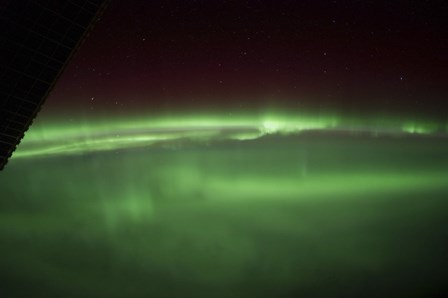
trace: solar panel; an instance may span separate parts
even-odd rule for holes
[[[52,88],[73,54],[83,41],[87,34],[106,7],[108,0],[5,0],[0,5],[0,149],[0,171],[4,167],[31,124]]]

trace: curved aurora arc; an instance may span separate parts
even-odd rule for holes
[[[267,113],[260,115],[241,115],[230,113],[211,115],[203,115],[181,114],[174,116],[149,116],[141,118],[90,121],[77,124],[67,121],[55,121],[35,124],[26,136],[13,157],[14,159],[25,158],[86,154],[92,152],[107,151],[158,145],[169,147],[180,147],[182,141],[209,142],[224,140],[252,140],[268,135],[292,135],[310,131],[333,132],[340,132],[352,134],[363,133],[374,136],[387,135],[391,136],[422,135],[430,135],[445,136],[448,130],[448,124],[434,121],[396,120],[392,117],[384,118],[351,119],[347,117],[331,115],[319,115],[282,113]]]

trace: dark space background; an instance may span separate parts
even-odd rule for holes
[[[268,107],[272,105],[326,110],[331,109],[361,113],[409,113],[447,119],[446,98],[447,91],[448,7],[445,1],[197,1],[131,1],[112,1],[108,9],[61,79],[47,107],[65,109],[66,105],[81,108],[120,110],[150,109],[156,111],[161,109],[212,108],[228,107],[236,110]]]

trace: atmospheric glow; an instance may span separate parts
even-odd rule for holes
[[[149,115],[145,117],[121,118],[109,120],[101,120],[80,121],[76,123],[65,121],[52,121],[48,123],[36,123],[26,136],[23,142],[15,154],[13,158],[37,157],[78,154],[101,151],[119,150],[127,148],[144,147],[157,145],[170,147],[173,142],[193,141],[198,142],[207,142],[227,140],[252,140],[267,135],[284,135],[297,134],[308,131],[317,131],[353,133],[366,133],[377,136],[382,135],[420,134],[427,135],[436,132],[438,127],[444,127],[438,123],[407,121],[379,118],[369,118],[357,120],[342,116],[328,115],[296,114],[276,112],[265,113],[248,115],[235,113],[211,114],[183,114],[164,116]],[[445,129],[437,133],[447,133]]]
[[[439,137],[416,138],[401,131],[401,124],[393,125],[388,121],[371,122],[371,126],[388,137],[357,133],[367,127],[359,122],[337,119],[292,121],[271,115],[266,118],[247,118],[225,123],[223,119],[184,119],[152,121],[136,120],[85,123],[77,134],[75,125],[45,125],[41,123],[33,127],[19,150],[29,158],[14,158],[6,171],[1,172],[0,186],[9,196],[0,199],[1,248],[9,254],[3,263],[31,281],[41,278],[49,284],[67,288],[82,296],[84,292],[97,293],[107,291],[109,297],[123,297],[123,284],[134,291],[135,280],[144,280],[137,287],[138,293],[167,297],[166,289],[175,282],[236,288],[249,278],[256,288],[265,280],[282,290],[285,283],[296,285],[298,275],[302,285],[315,284],[316,272],[331,280],[337,272],[355,272],[349,278],[385,266],[390,277],[401,274],[400,262],[408,264],[437,262],[443,258],[443,250],[436,254],[428,242],[438,242],[446,224],[448,167],[448,144]],[[321,134],[296,134],[305,129],[322,129],[351,132],[343,135]],[[424,234],[425,241],[415,237],[414,228]],[[433,267],[421,267],[430,275]],[[60,279],[61,273],[74,278]],[[214,292],[201,296],[214,297]],[[105,279],[104,288],[97,288]]]

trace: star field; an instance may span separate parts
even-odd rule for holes
[[[153,111],[230,107],[236,110],[247,110],[272,106],[300,108],[349,110],[356,114],[392,112],[396,114],[416,114],[446,119],[447,109],[443,107],[447,91],[446,54],[448,41],[445,33],[447,8],[443,1],[420,2],[412,1],[227,1],[196,1],[192,2],[166,1],[117,1],[112,3],[62,78],[49,101],[49,109],[62,109],[66,105],[78,108],[88,106],[92,109],[129,111],[147,109]]]

